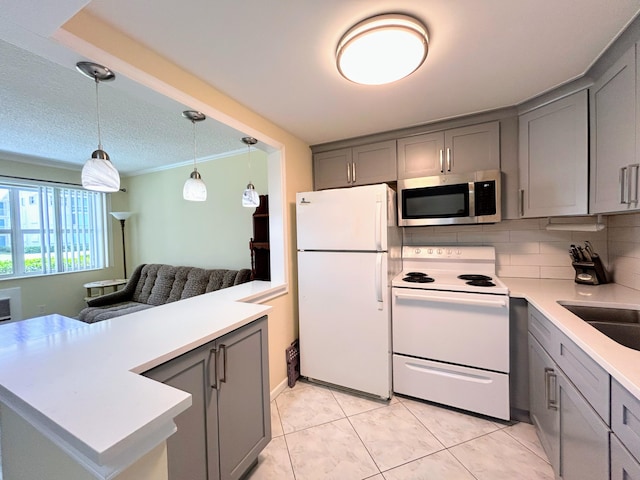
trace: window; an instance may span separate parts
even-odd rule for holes
[[[0,278],[16,277],[87,270],[103,268],[106,264],[106,197],[104,193],[92,192],[81,189],[34,185],[12,185],[0,184]]]

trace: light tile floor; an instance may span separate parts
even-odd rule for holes
[[[259,457],[258,466],[247,475],[249,480],[358,480],[362,479],[385,480],[554,480],[553,472],[539,443],[532,425],[521,423],[510,424],[468,414],[403,397],[395,397],[388,402],[371,400],[322,386],[299,381],[294,388],[283,391],[272,403],[272,440]]]

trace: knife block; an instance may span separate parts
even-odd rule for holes
[[[575,282],[581,284],[598,285],[607,283],[606,273],[599,257],[595,257],[591,262],[586,261],[576,262],[572,262],[572,265],[575,270]]]

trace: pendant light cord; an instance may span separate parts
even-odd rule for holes
[[[100,116],[99,93],[98,84],[99,86],[99,80],[97,76],[93,78],[95,78],[96,92],[96,104],[97,122],[98,138],[99,140],[98,145],[98,149],[101,150],[103,149],[101,141],[101,137]]]
[[[193,127],[193,134],[194,154],[194,171],[197,171],[196,162],[197,155],[196,138],[196,123],[193,119],[192,121]]]
[[[249,179],[250,177],[249,183],[252,184],[251,177],[251,146],[252,145],[248,144],[248,173]]]

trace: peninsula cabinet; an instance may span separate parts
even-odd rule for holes
[[[267,318],[263,317],[251,323],[153,369],[144,374],[150,378],[192,394],[192,406],[175,418],[177,432],[167,440],[168,469],[170,480],[221,480],[240,479],[257,461],[258,455],[271,439],[270,410],[268,382]]]
[[[412,178],[447,174],[452,173],[465,173],[480,170],[500,170],[500,147],[499,122],[496,121],[430,133],[404,138],[398,140],[398,179]]]
[[[638,194],[639,168],[637,152],[636,133],[639,124],[637,116],[638,100],[637,46],[633,45],[592,87],[590,100],[591,116],[591,169],[590,192],[590,213],[604,213],[634,211],[639,209]]]
[[[609,478],[610,467],[609,460],[609,384],[610,378],[608,374],[552,324],[547,318],[534,308],[529,306],[529,345],[530,413],[539,437],[557,477],[566,480],[599,480]]]
[[[524,217],[558,216],[565,215],[580,215],[588,213],[588,91],[583,90],[519,116],[519,216]]]
[[[392,140],[313,154],[314,186],[315,190],[382,183],[397,181],[396,150],[396,140]]]

